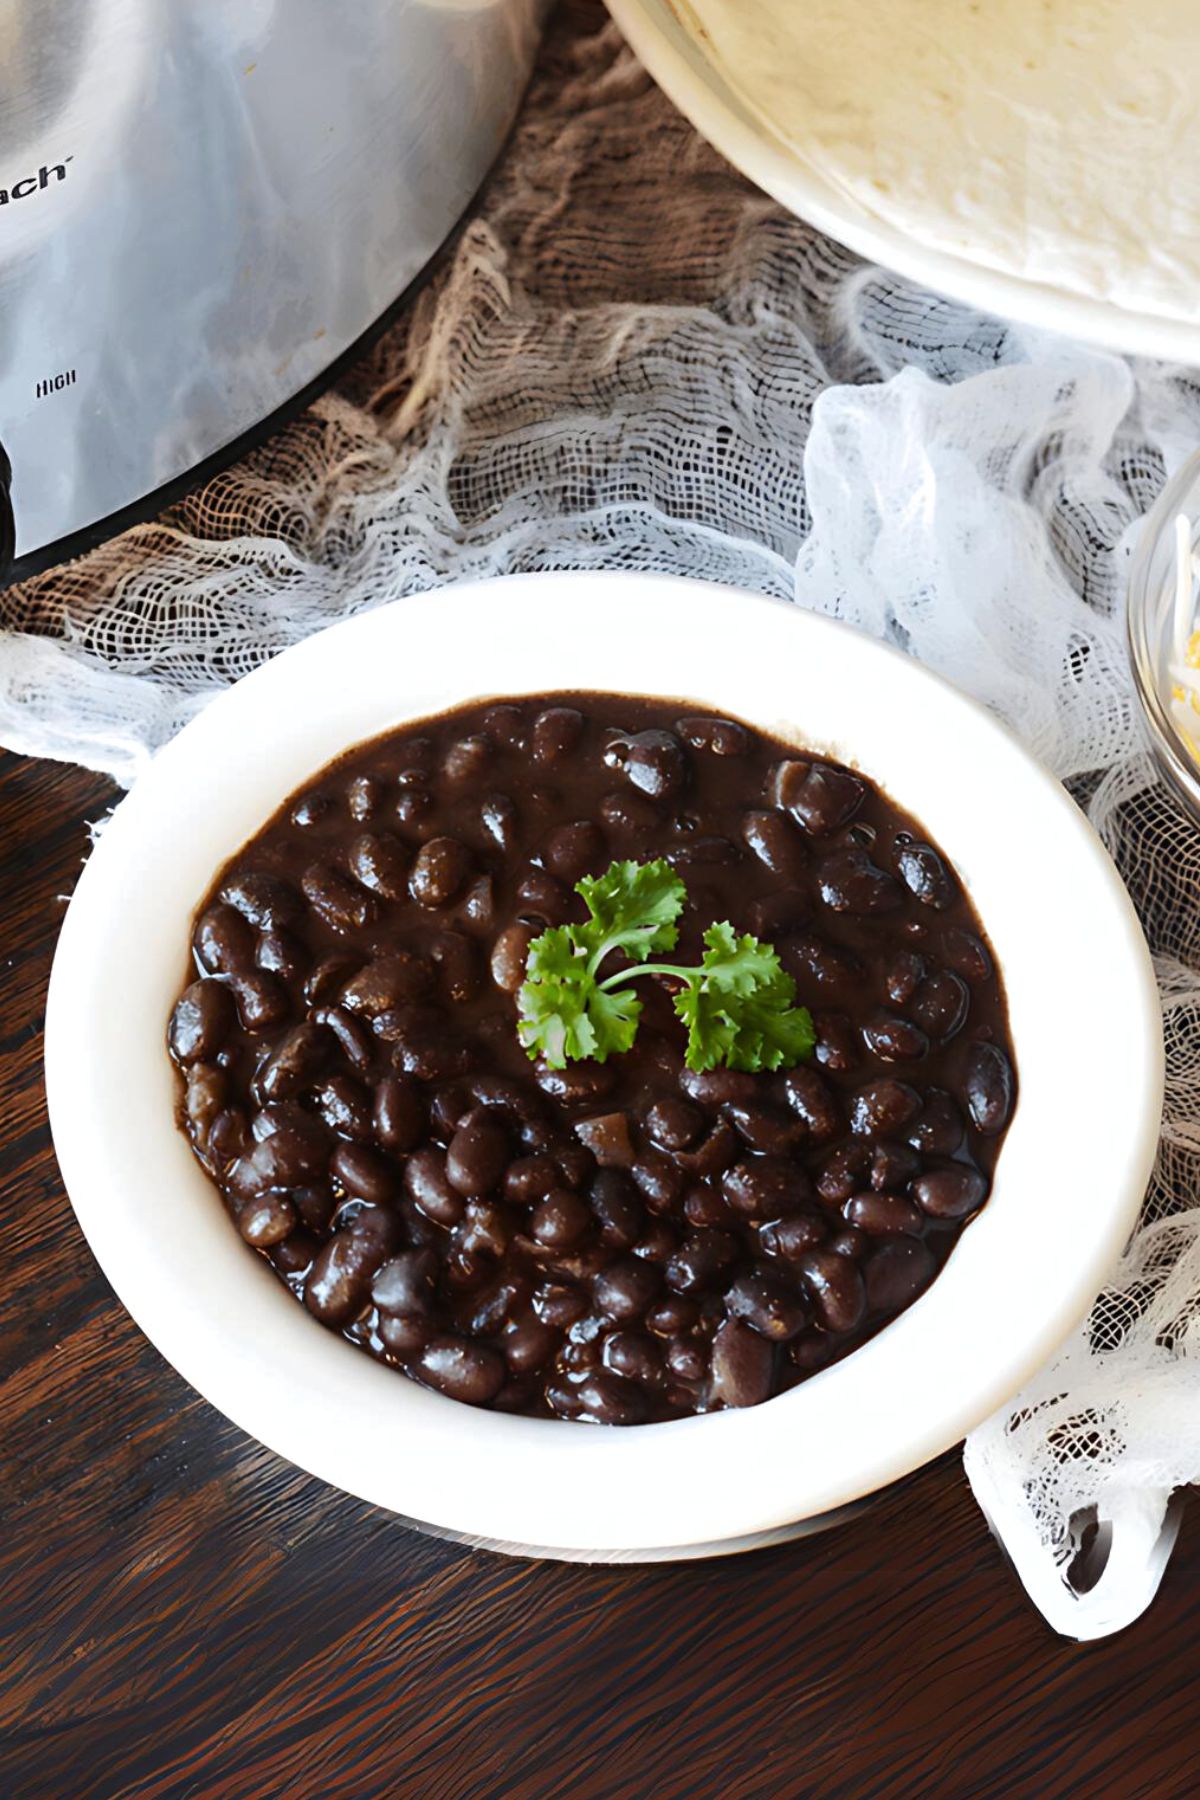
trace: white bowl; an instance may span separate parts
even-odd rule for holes
[[[551,574],[443,589],[366,614],[309,638],[221,695],[162,752],[102,831],[63,924],[50,990],[45,1043],[50,1112],[59,1161],[81,1226],[119,1297],[159,1349],[212,1404],[275,1451],[353,1494],[449,1533],[570,1554],[623,1555],[689,1548],[781,1529],[851,1503],[947,1449],[1021,1386],[1085,1312],[1133,1224],[1155,1152],[1163,1078],[1159,1005],[1148,954],[1127,894],[1103,850],[1069,797],[990,716],[909,660],[853,631],[781,603],[695,582],[614,574]],[[185,976],[191,916],[219,866],[302,781],[354,742],[474,697],[584,687],[691,698],[855,763],[913,811],[952,858],[991,936],[1006,980],[1021,1092],[990,1199],[924,1297],[852,1356],[761,1407],[624,1430],[512,1417],[469,1408],[414,1384],[316,1324],[238,1236],[174,1122],[175,1080],[164,1049],[165,1020]]]
[[[883,215],[868,210],[786,143],[725,75],[702,35],[684,22],[673,0],[607,0],[610,12],[637,57],[674,104],[725,158],[786,208],[862,256],[974,307],[1124,352],[1200,364],[1200,317],[1173,316],[1130,308],[1002,270],[920,241]],[[1164,185],[1171,180],[1170,152],[1164,149]]]

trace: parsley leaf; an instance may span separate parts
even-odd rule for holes
[[[698,1072],[723,1065],[749,1071],[787,1067],[812,1055],[816,1038],[810,1013],[795,1004],[795,983],[782,967],[774,947],[736,932],[727,920],[712,924],[704,934],[705,954],[697,968],[647,961],[653,955],[675,947],[687,890],[668,863],[658,860],[644,864],[629,861],[612,864],[602,876],[582,879],[576,886],[591,915],[587,923],[549,928],[531,943],[519,997],[518,1037],[532,1059],[540,1056],[551,1068],[563,1069],[568,1061],[589,1058],[602,1062],[633,1047],[643,1004],[628,984],[645,975],[669,976],[683,984],[674,999],[675,1012],[688,1029],[687,1064]],[[599,971],[610,954],[619,951],[636,967],[623,966],[605,976]]]

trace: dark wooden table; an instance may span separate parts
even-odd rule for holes
[[[126,1317],[93,1263],[64,1196],[47,1131],[41,1071],[41,1026],[48,972],[63,903],[87,850],[86,826],[114,796],[107,782],[73,769],[0,758],[0,892],[5,978],[0,1000],[3,1123],[0,1282],[0,1800],[205,1796],[240,1800],[876,1800],[1184,1800],[1200,1791],[1200,1636],[1195,1598],[1200,1532],[1186,1525],[1163,1591],[1147,1616],[1119,1638],[1083,1648],[1055,1639],[1028,1606],[975,1508],[954,1454],[889,1493],[857,1520],[810,1542],[724,1561],[624,1570],[514,1561],[425,1538],[280,1463],[197,1399]]]

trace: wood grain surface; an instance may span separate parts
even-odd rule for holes
[[[1083,1648],[1055,1639],[1029,1607],[975,1507],[954,1454],[889,1492],[850,1523],[808,1542],[722,1561],[624,1570],[510,1560],[432,1540],[282,1464],[198,1400],[127,1318],[91,1259],[63,1193],[45,1120],[40,1037],[47,978],[62,908],[88,848],[87,826],[115,796],[99,777],[7,756],[0,761],[0,892],[5,978],[0,997],[0,1243],[0,1800],[153,1800],[189,1796],[239,1800],[870,1800],[1184,1800],[1200,1791],[1196,1582],[1200,1535],[1187,1521],[1161,1596],[1144,1619],[1118,1638]]]

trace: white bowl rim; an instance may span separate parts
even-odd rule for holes
[[[1133,1226],[1156,1150],[1163,1078],[1160,1004],[1143,935],[1119,876],[1073,801],[992,716],[893,648],[783,602],[673,577],[591,573],[517,576],[435,590],[365,613],[310,637],[221,694],[162,751],[106,824],[74,893],[55,956],[46,1019],[46,1082],[56,1151],[79,1222],[116,1293],[145,1332],[190,1384],[246,1431],[299,1466],[369,1501],[450,1532],[510,1544],[617,1553],[743,1538],[846,1505],[945,1451],[1021,1387],[1084,1315]],[[845,721],[848,736],[794,724],[792,734],[877,772],[856,750],[872,731],[889,758],[944,795],[939,811],[898,780],[896,794],[944,844],[980,905],[1006,971],[1022,1090],[990,1200],[926,1295],[854,1355],[762,1407],[658,1425],[606,1430],[478,1412],[420,1388],[317,1326],[237,1237],[174,1123],[162,1029],[184,972],[187,923],[217,867],[298,784],[349,744],[473,696],[581,688],[576,606],[606,626],[592,653],[597,689],[676,693],[776,729],[798,712]],[[1054,858],[1058,881],[1032,903],[1007,879],[1007,856],[988,847],[1009,822]],[[989,771],[995,811],[966,860],[941,822],[980,768]],[[934,737],[954,733],[958,757],[930,757],[895,734],[915,706]],[[1065,1021],[1085,1047],[1116,1028],[1103,1059],[1062,1057]],[[1062,1072],[1054,1100],[1028,1083],[1029,1063]],[[744,703],[760,686],[788,696],[787,709]],[[997,934],[984,892],[1014,919]],[[646,677],[635,675],[626,646],[639,641]],[[466,659],[457,671],[436,661],[450,646]],[[1085,916],[1086,955],[1067,956]],[[1030,1178],[1056,1202],[1043,1212]],[[530,668],[532,681],[505,679],[509,669]],[[679,683],[657,673],[681,662]],[[1093,972],[1106,970],[1102,1004]]]
[[[982,311],[1080,339],[1101,349],[1200,364],[1200,322],[1128,307],[984,265],[966,256],[934,248],[872,213],[813,166],[737,94],[667,0],[608,0],[609,10],[636,56],[678,109],[723,156],[775,200],[863,258]]]

